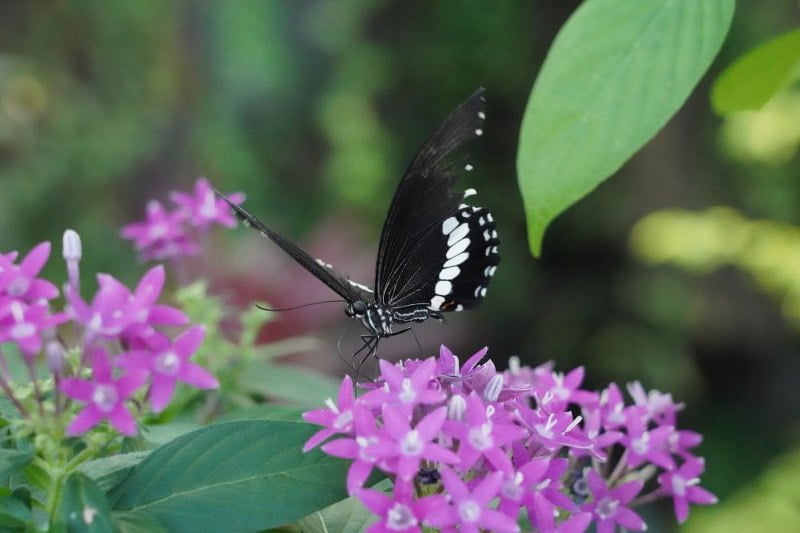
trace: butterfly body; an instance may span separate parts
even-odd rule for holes
[[[458,194],[450,190],[460,170],[473,170],[469,164],[457,169],[448,157],[466,141],[483,135],[484,104],[483,89],[477,91],[448,116],[432,134],[415,156],[395,192],[382,231],[378,252],[374,289],[337,274],[329,264],[313,258],[290,241],[265,225],[241,206],[228,202],[239,218],[271,240],[347,302],[345,313],[363,324],[368,333],[362,336],[365,345],[356,353],[367,350],[365,358],[376,351],[379,339],[403,333],[410,328],[400,326],[433,318],[442,319],[444,312],[457,312],[475,307],[482,301],[499,262],[498,248],[499,242],[494,220],[488,209],[470,205],[469,198],[477,193],[473,188]]]

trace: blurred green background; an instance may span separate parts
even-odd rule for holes
[[[736,257],[702,263],[673,260],[680,254],[707,256],[712,244],[666,223],[630,238],[635,224],[647,215],[668,207],[695,211],[724,204],[746,218],[772,221],[792,230],[800,221],[800,175],[796,153],[800,112],[798,93],[787,90],[761,113],[719,119],[710,110],[708,92],[714,76],[743,52],[800,24],[797,1],[740,2],[728,40],[712,69],[677,116],[614,177],[552,224],[539,261],[529,257],[514,169],[518,128],[530,89],[552,39],[578,1],[481,2],[295,1],[159,1],[121,2],[4,0],[0,5],[0,250],[26,250],[43,239],[58,243],[65,227],[77,229],[84,240],[83,280],[91,289],[94,272],[109,272],[130,283],[144,271],[130,245],[117,237],[120,225],[142,218],[148,198],[166,201],[169,190],[188,189],[198,175],[206,176],[221,190],[246,192],[248,207],[266,222],[359,280],[371,282],[377,238],[393,189],[413,153],[436,124],[478,85],[488,89],[487,135],[468,149],[476,169],[462,185],[477,187],[479,201],[497,215],[503,262],[482,308],[425,328],[419,335],[426,351],[444,342],[465,355],[487,344],[499,365],[516,353],[531,365],[553,358],[562,370],[585,364],[592,388],[639,379],[688,403],[682,423],[707,435],[701,451],[709,463],[704,485],[722,497],[723,510],[702,513],[699,529],[718,527],[727,501],[743,502],[770,467],[800,475],[785,457],[800,443],[800,322],[781,306],[791,288],[772,286],[770,265],[781,266],[800,241],[781,241],[784,247],[769,257],[765,276],[746,267],[747,245]],[[245,231],[218,231],[193,268],[241,299],[265,298],[276,305],[295,305],[330,298],[324,287],[286,259],[275,247]],[[269,336],[316,332],[331,348],[313,360],[331,369],[332,345],[346,326],[340,306],[282,315]],[[61,262],[53,259],[45,272],[59,283],[65,276]],[[724,217],[714,238],[725,240],[727,229],[743,220]],[[671,235],[672,255],[658,253],[662,231]],[[395,350],[417,350],[408,337]],[[800,512],[800,497],[793,495],[795,520]]]

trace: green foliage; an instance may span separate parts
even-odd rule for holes
[[[3,487],[0,491],[0,527],[4,531],[25,531],[28,527],[32,518],[30,493],[23,489],[12,490]]]
[[[725,265],[732,265],[748,273],[759,286],[780,300],[783,312],[796,326],[800,326],[800,227],[767,220],[749,220],[733,209],[719,207],[700,212],[677,210],[667,210],[656,212],[644,218],[635,226],[631,235],[631,247],[640,258],[653,263],[668,263],[699,272],[708,272]]]
[[[663,126],[684,102],[717,53],[727,32],[734,10],[734,0],[643,0],[635,2],[622,2],[615,0],[588,0],[581,5],[562,28],[550,50],[532,91],[522,123],[517,160],[519,184],[525,205],[530,249],[534,255],[539,255],[544,230],[554,217],[593,189],[613,173]]]
[[[800,475],[800,452],[795,451],[778,459],[758,478],[739,488],[736,494],[712,509],[698,509],[691,511],[694,515],[682,531],[689,533],[747,533],[755,531],[793,531],[800,522],[800,484],[796,483]]]
[[[343,500],[300,519],[296,524],[296,529],[304,533],[327,533],[331,532],[354,533],[365,531],[368,525],[376,521],[376,517],[354,496]]]
[[[131,469],[142,461],[151,452],[147,451],[119,454],[92,460],[83,463],[79,466],[78,470],[93,480],[101,490],[108,491],[122,481],[127,476]]]
[[[155,451],[132,470],[124,482],[110,492],[113,509],[151,516],[170,530],[213,531],[252,531],[286,524],[346,497],[344,480],[347,462],[330,458],[318,451],[303,454],[302,446],[317,428],[305,423],[267,420],[245,420],[220,423],[183,436]]]
[[[86,532],[107,532],[112,530],[112,524],[111,511],[103,491],[87,476],[79,472],[74,472],[66,480],[61,490],[61,497],[53,525],[56,531],[60,530],[71,533]]]
[[[14,449],[0,449],[0,482],[6,482],[10,476],[18,472],[30,463],[33,459],[33,454],[29,451],[22,451]]]
[[[800,75],[800,28],[779,36],[747,52],[724,70],[715,80],[711,93],[711,100],[714,110],[722,116],[733,112],[759,109],[778,92],[795,81]]]

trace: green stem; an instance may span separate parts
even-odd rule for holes
[[[63,487],[63,482],[67,473],[64,469],[60,468],[54,471],[53,469],[49,470],[51,481],[49,492],[49,498],[46,511],[49,518],[49,523],[51,527],[55,524],[56,512],[60,500]]]

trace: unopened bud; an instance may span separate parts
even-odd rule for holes
[[[63,256],[66,261],[78,261],[81,259],[82,251],[82,246],[80,237],[78,233],[71,229],[67,229],[63,235],[63,251],[62,249]]]
[[[491,378],[483,392],[483,399],[488,402],[493,402],[497,401],[502,390],[504,385],[504,379],[502,374],[497,374]]]
[[[447,416],[449,420],[459,421],[463,420],[467,406],[466,401],[461,395],[455,395],[448,401],[447,410]]]
[[[59,373],[62,371],[64,364],[64,351],[60,342],[54,340],[47,342],[45,349],[46,358],[49,369],[54,373]]]

